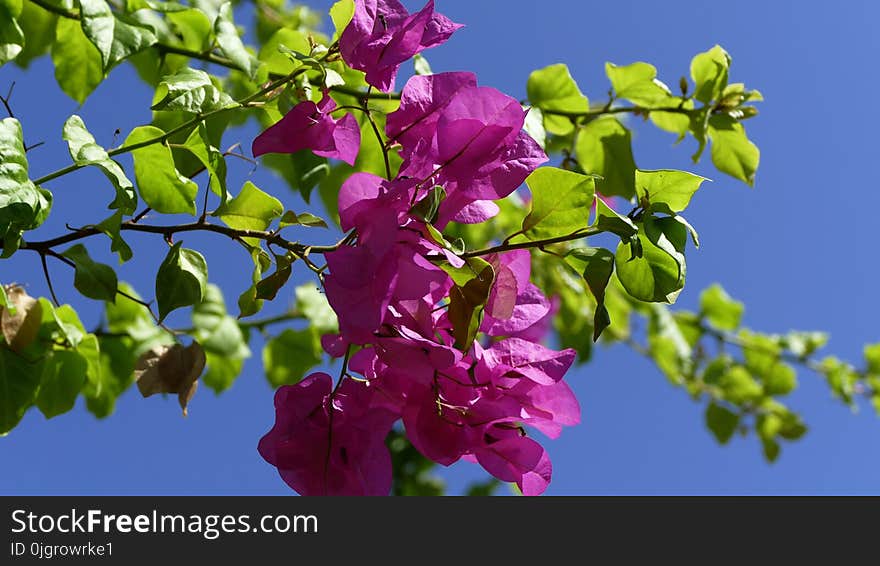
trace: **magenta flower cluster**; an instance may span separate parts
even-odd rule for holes
[[[475,342],[458,348],[448,305],[456,284],[441,265],[467,269],[466,261],[451,251],[428,226],[419,203],[436,197],[438,185],[445,195],[431,224],[441,230],[450,222],[483,223],[499,212],[495,201],[512,193],[547,156],[522,129],[526,113],[516,100],[492,88],[478,86],[474,74],[446,73],[411,78],[403,88],[400,107],[387,118],[386,136],[400,148],[403,163],[396,178],[389,180],[367,173],[355,173],[340,187],[339,210],[342,229],[356,232],[356,242],[325,255],[329,270],[323,282],[328,300],[339,317],[339,333],[322,337],[323,347],[332,357],[346,357],[347,370],[335,387],[331,376],[316,372],[295,385],[281,387],[275,396],[276,423],[259,443],[259,451],[300,494],[388,495],[392,480],[391,459],[384,441],[393,425],[401,420],[408,438],[423,455],[445,466],[462,459],[477,462],[498,479],[516,483],[526,495],[542,494],[551,479],[551,463],[543,447],[525,433],[527,425],[554,439],[564,426],[579,423],[580,411],[576,398],[562,378],[576,357],[573,350],[554,351],[538,343],[548,332],[553,305],[530,280],[530,253],[522,249],[484,257],[495,275]],[[347,64],[366,72],[367,82],[383,90],[392,86],[399,64],[421,50],[443,41],[459,26],[434,13],[432,3],[412,17],[395,0],[358,0],[354,20],[341,36],[340,47]],[[327,152],[326,139],[337,139],[334,150],[344,157],[352,152],[346,135],[334,137],[348,118],[301,121],[300,115],[314,116],[315,105],[307,101],[255,140],[255,147],[280,149],[273,140],[298,140],[297,150],[310,140],[323,140],[313,150]]]

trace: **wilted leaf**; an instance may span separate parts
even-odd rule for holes
[[[197,341],[185,347],[180,344],[157,346],[141,355],[136,364],[134,373],[138,388],[144,398],[157,393],[176,393],[185,417],[187,413],[187,405],[197,389],[199,378],[206,365],[206,354]]]
[[[5,288],[8,305],[13,308],[0,308],[0,328],[7,345],[15,352],[21,352],[35,340],[39,332],[42,318],[42,309],[40,303],[34,298],[29,296],[21,286],[12,285]]]

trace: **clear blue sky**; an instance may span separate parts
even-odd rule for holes
[[[426,53],[435,71],[473,70],[483,83],[523,98],[528,72],[554,62],[567,62],[584,92],[600,100],[608,90],[603,63],[652,62],[668,84],[675,85],[694,54],[720,42],[733,56],[731,79],[764,92],[761,115],[746,126],[763,153],[755,190],[716,172],[709,163],[691,166],[692,140],[672,148],[673,138],[647,125],[634,124],[636,160],[640,168],[686,168],[716,180],[698,193],[687,215],[700,232],[703,248],[689,254],[687,286],[678,303],[695,308],[699,290],[717,280],[747,305],[746,324],[761,331],[824,330],[833,334],[828,351],[858,362],[863,343],[880,341],[877,323],[876,210],[880,209],[880,195],[869,172],[876,161],[878,114],[870,108],[880,80],[873,70],[880,37],[874,32],[880,11],[878,3],[757,2],[721,3],[556,0],[552,2],[438,0],[438,10],[467,25],[444,46]],[[777,464],[765,464],[757,440],[737,438],[720,448],[702,425],[702,408],[670,385],[649,363],[622,347],[598,350],[594,362],[566,377],[582,402],[583,423],[546,444],[555,467],[549,494],[880,493],[880,421],[866,409],[856,416],[834,399],[816,376],[801,371],[801,388],[790,398],[812,429],[802,441],[786,445]],[[35,408],[9,436],[0,440],[0,493],[83,494],[283,494],[291,492],[256,452],[256,441],[273,423],[272,394],[259,363],[260,342],[253,342],[254,357],[232,389],[218,397],[205,388],[192,400],[189,418],[182,418],[175,399],[142,399],[135,389],[121,396],[114,416],[97,422],[79,402],[72,412],[47,422]],[[34,177],[70,162],[59,133],[66,117],[78,112],[102,145],[113,145],[113,132],[149,122],[150,91],[128,67],[118,68],[80,109],[53,82],[51,61],[43,57],[26,73],[7,65],[0,72],[0,91],[17,80],[13,105],[29,143],[47,142],[29,154]],[[55,213],[39,234],[46,237],[62,232],[64,223],[80,224],[99,217],[112,189],[97,171],[82,171],[49,185],[57,197]],[[225,289],[230,303],[248,283],[247,257],[221,238],[192,235],[186,245],[206,250],[211,278]],[[132,239],[136,257],[119,272],[149,296],[163,247],[149,237]],[[36,256],[24,253],[0,264],[0,280],[28,283],[32,295],[46,293]],[[248,177],[295,208],[300,203],[264,169]],[[455,492],[467,479],[482,477],[476,465],[462,463],[444,473]],[[223,143],[250,146],[255,129],[229,131]],[[90,327],[98,320],[95,304],[75,302]],[[68,269],[58,264],[52,269],[61,290],[70,286]],[[243,181],[250,173],[248,165],[233,163],[233,179]],[[96,255],[114,264],[103,241],[91,243]],[[62,300],[76,300],[74,293],[60,290]],[[325,10],[330,0],[310,3]]]

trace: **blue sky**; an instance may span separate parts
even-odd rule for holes
[[[872,70],[880,38],[875,32],[880,5],[864,1],[835,6],[812,2],[687,3],[683,2],[547,2],[439,0],[438,10],[467,25],[444,46],[425,53],[435,71],[473,70],[481,82],[522,98],[530,70],[565,61],[583,90],[598,101],[608,90],[603,63],[651,62],[670,86],[687,73],[691,56],[719,42],[733,57],[731,80],[762,91],[761,115],[746,125],[762,152],[755,190],[716,172],[708,162],[692,166],[693,140],[673,148],[674,137],[633,121],[636,162],[640,168],[684,168],[714,179],[697,194],[687,216],[701,234],[702,249],[689,252],[688,282],[678,302],[685,308],[696,307],[699,290],[717,280],[747,305],[745,324],[762,331],[825,330],[833,335],[827,352],[859,362],[863,343],[880,341],[877,325],[875,227],[880,195],[869,172],[876,158],[878,115],[870,107],[880,79]],[[833,398],[817,376],[804,371],[790,405],[801,412],[812,430],[801,441],[786,445],[777,464],[765,464],[755,438],[737,439],[720,448],[702,425],[702,407],[668,384],[653,366],[624,347],[598,350],[593,362],[566,377],[582,403],[583,423],[546,444],[555,465],[550,494],[880,493],[880,421],[866,409],[856,415]],[[97,422],[79,402],[72,412],[48,421],[34,409],[0,445],[0,493],[81,494],[283,494],[291,492],[256,452],[256,441],[273,423],[272,393],[259,364],[260,342],[253,342],[254,357],[232,389],[218,397],[205,388],[196,395],[184,420],[174,399],[142,399],[135,389],[121,396],[114,416]],[[16,80],[13,106],[29,143],[47,142],[29,154],[34,177],[70,162],[60,135],[65,118],[78,112],[102,145],[114,146],[113,132],[148,122],[151,93],[128,66],[116,69],[80,109],[55,86],[50,59],[42,58],[27,73],[9,66],[0,69],[0,92]],[[112,192],[100,172],[83,170],[49,186],[57,196],[55,213],[39,234],[48,236],[62,232],[64,223],[81,224],[98,217]],[[247,257],[221,238],[191,235],[185,245],[206,251],[211,278],[225,289],[229,303],[248,283]],[[154,237],[131,238],[137,256],[119,272],[148,296],[163,250]],[[35,257],[23,253],[0,264],[0,280],[27,283],[32,295],[47,292]],[[264,169],[251,173],[249,164],[231,162],[233,179],[250,179],[296,208],[300,202]],[[52,267],[63,300],[73,301],[90,327],[97,319],[96,304],[76,300],[65,266]],[[481,471],[463,462],[444,473],[454,491]],[[250,145],[255,129],[230,131],[223,143]],[[115,263],[98,241],[91,244],[96,256]],[[310,3],[325,10],[331,1]]]

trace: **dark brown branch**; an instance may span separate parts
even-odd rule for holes
[[[320,254],[330,252],[339,248],[342,242],[327,246],[311,246],[287,240],[278,233],[254,230],[236,229],[206,222],[195,222],[186,224],[162,226],[138,224],[131,221],[121,224],[120,229],[126,231],[149,233],[163,235],[166,239],[178,233],[200,231],[217,233],[228,237],[236,241],[245,238],[253,238],[263,240],[271,244],[292,252],[299,257],[304,257],[310,253],[316,253]],[[53,248],[103,233],[97,227],[85,227],[65,235],[46,240],[31,242],[22,242],[20,249],[36,251],[41,254],[51,254]]]

